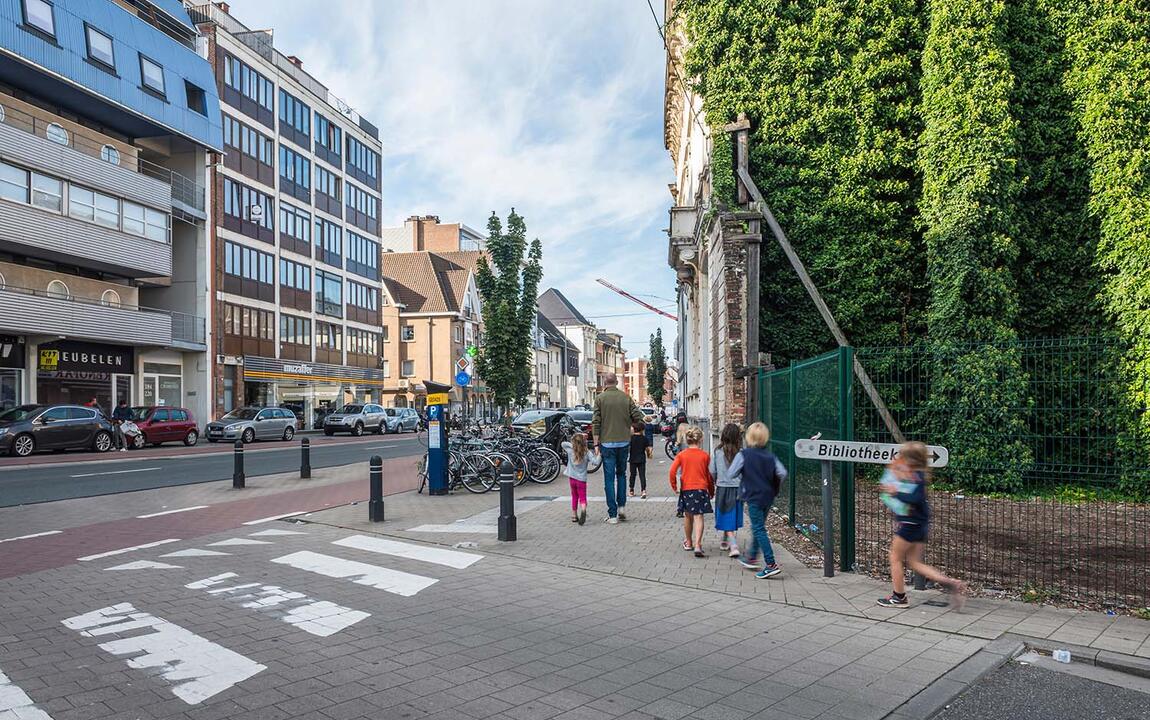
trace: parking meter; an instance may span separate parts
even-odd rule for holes
[[[449,459],[447,410],[449,405],[449,386],[437,383],[424,381],[427,388],[428,450],[428,489],[430,495],[445,495],[449,492],[447,479]]]

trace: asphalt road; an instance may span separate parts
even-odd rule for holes
[[[230,479],[233,475],[234,461],[231,445],[224,445],[220,451],[164,458],[161,450],[92,456],[94,461],[76,461],[40,466],[0,467],[0,508],[28,504]],[[419,435],[399,435],[352,442],[313,442],[310,453],[312,469],[365,462],[374,454],[386,458],[424,454],[425,448]],[[250,477],[298,470],[300,463],[300,444],[267,442],[249,445],[245,453],[245,474]]]

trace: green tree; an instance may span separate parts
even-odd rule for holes
[[[527,242],[525,220],[512,209],[507,219],[507,232],[494,212],[488,222],[487,254],[478,260],[476,284],[481,297],[485,336],[478,360],[478,370],[491,389],[494,403],[505,410],[514,403],[525,404],[529,392],[532,355],[531,331],[535,317],[538,286],[542,276],[542,248],[539,239]]]
[[[646,383],[647,393],[652,399],[656,407],[662,407],[665,394],[665,389],[664,385],[667,368],[666,361],[666,354],[660,327],[656,332],[650,336],[649,351],[649,362],[646,374]]]

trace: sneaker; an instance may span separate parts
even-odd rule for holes
[[[756,579],[766,579],[781,574],[782,570],[777,564],[770,564],[765,566],[755,574]]]
[[[694,551],[694,556],[697,558],[703,558],[706,556],[705,555],[704,551],[700,548],[695,548]]]
[[[725,540],[724,540],[719,543],[720,550],[727,551],[730,547],[729,542]]]
[[[575,523],[579,523],[578,516],[576,515],[571,517],[571,522]]]
[[[647,499],[647,493],[644,489],[641,494],[641,499]]]
[[[689,552],[693,551],[693,547],[689,540],[682,543],[682,549]]]
[[[755,558],[739,558],[739,562],[744,568],[757,571],[760,569],[758,563]]]
[[[633,489],[631,489],[628,494],[629,497],[635,497],[635,493]]]
[[[627,518],[625,513],[621,509],[618,513],[618,520],[621,521],[626,521]]]
[[[122,452],[126,452],[127,450],[127,448],[120,448],[119,451]]]
[[[604,520],[607,524],[611,524],[613,525],[618,524],[619,520],[617,518],[613,517],[608,517]]]
[[[577,521],[579,525],[583,525],[586,520],[586,505],[581,505],[578,512]]]
[[[877,604],[884,607],[895,608],[904,608],[909,607],[909,602],[906,596],[904,595],[900,598],[892,593],[891,595],[877,600]]]
[[[731,544],[730,548],[729,557],[733,559],[736,559],[740,557],[740,552],[737,546]]]

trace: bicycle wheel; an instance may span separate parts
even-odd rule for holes
[[[523,486],[528,480],[529,476],[529,464],[524,454],[517,450],[505,452],[510,458],[515,470],[515,487]]]
[[[460,482],[464,488],[473,493],[481,494],[491,489],[497,480],[497,470],[494,462],[487,455],[477,454],[461,456],[460,469]]]
[[[665,444],[664,449],[666,455],[669,459],[673,460],[677,454],[678,450],[677,446],[673,439],[668,439]]]
[[[428,456],[426,453],[420,461],[417,470],[420,480],[419,487],[417,493],[422,494],[427,484],[428,478]]]
[[[527,455],[529,466],[531,471],[529,477],[531,481],[540,484],[549,484],[557,478],[561,470],[562,461],[558,453],[547,447],[541,446],[533,449]]]

